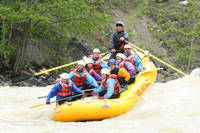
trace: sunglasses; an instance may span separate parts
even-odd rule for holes
[[[125,48],[125,50],[132,50],[129,48]]]

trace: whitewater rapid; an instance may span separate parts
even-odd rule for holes
[[[42,87],[0,87],[0,133],[62,133],[78,133],[82,132],[93,133],[100,133],[104,132],[109,133],[175,133],[200,133],[200,76],[191,75],[165,83],[156,83],[151,87],[147,89],[147,90],[141,98],[129,112],[123,115],[110,119],[106,119],[102,121],[80,122],[70,122],[68,123],[56,122],[52,120],[52,112],[55,107],[55,104],[41,106],[36,108],[30,108],[31,106],[43,103],[45,103],[45,99],[37,99],[37,97],[47,95],[52,86]]]

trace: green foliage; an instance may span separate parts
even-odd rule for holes
[[[191,65],[195,62],[199,60],[200,59],[195,57],[200,57],[198,53],[199,51],[198,46],[200,42],[199,30],[200,14],[199,5],[200,3],[194,0],[189,0],[189,5],[187,6],[183,6],[178,4],[179,1],[176,1],[164,3],[162,5],[149,3],[149,12],[145,12],[149,15],[152,16],[157,23],[158,25],[157,27],[153,29],[153,33],[154,37],[155,38],[159,41],[161,46],[167,49],[169,53],[169,55],[175,55],[174,58],[174,62],[177,63],[177,67],[185,68],[189,69],[193,69],[194,65]]]
[[[45,42],[50,42],[50,44],[58,45],[66,45],[66,42],[72,37],[77,36],[81,37],[86,34],[90,34],[94,31],[100,31],[104,30],[104,26],[110,21],[108,15],[98,10],[99,6],[104,4],[104,0],[99,1],[89,0],[49,0],[45,1],[31,0],[33,1],[25,0],[2,0],[0,6],[0,37],[3,41],[0,42],[0,51],[4,51],[1,54],[1,58],[3,65],[8,65],[9,60],[11,55],[14,54],[17,59],[15,60],[21,62],[18,64],[23,64],[23,57],[20,56],[24,56],[24,47],[26,47],[26,41],[31,40],[41,44]],[[18,47],[18,51],[13,52],[14,48],[16,49]],[[18,56],[15,54],[18,53]]]
[[[0,43],[0,63],[1,61],[0,65],[0,69],[2,69],[4,67],[10,68],[10,64],[9,64],[12,57],[13,53],[15,49],[13,45],[12,44],[8,44],[6,40],[1,40]]]
[[[28,63],[27,62],[24,66],[24,70],[27,70],[31,68],[32,69],[34,69],[34,66],[32,64]]]

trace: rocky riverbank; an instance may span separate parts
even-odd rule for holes
[[[47,68],[45,67],[49,65],[48,64],[42,63],[40,63],[40,69],[34,70],[30,68],[27,70],[17,75],[13,76],[11,71],[7,70],[3,72],[0,73],[0,86],[30,86],[28,87],[35,86],[45,86],[54,84],[56,79],[58,78],[57,76],[50,73],[52,72],[37,76],[33,76],[35,73],[49,69],[51,68]],[[66,49],[71,49],[71,52],[68,54],[66,54],[66,58],[70,59],[72,61],[76,61],[82,59],[83,55],[84,56],[90,55],[92,50],[88,47],[86,41],[84,41],[78,38],[73,38],[71,42],[70,43],[66,45]],[[44,63],[45,61],[43,56],[40,56],[40,58],[37,56],[36,58],[32,57],[33,62],[31,62],[32,64],[30,65],[36,65],[35,67],[36,69],[39,64],[37,63],[38,61],[39,60],[43,60]],[[35,50],[36,52],[34,53],[31,54],[33,55],[37,55],[37,53],[40,50]],[[80,43],[77,43],[78,42]]]

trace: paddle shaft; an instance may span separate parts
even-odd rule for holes
[[[68,99],[79,96],[83,95],[81,94],[77,94],[79,95],[75,95],[73,96],[67,97],[57,100],[50,102],[51,103],[57,102]],[[33,108],[37,107],[42,106],[47,104],[45,103],[37,105],[30,107]]]
[[[77,61],[67,64],[53,68],[43,71],[39,72],[34,74],[34,76],[37,76],[45,73],[59,69],[72,65],[76,64],[80,61],[83,61],[84,59]],[[105,53],[99,54],[102,56],[106,54],[107,54],[107,52]]]
[[[163,61],[153,55],[149,53],[147,54],[150,56],[161,63],[176,71],[181,74],[185,76],[186,76],[188,75],[178,69]],[[124,41],[127,43],[138,50],[144,53],[144,50],[131,43],[127,41]]]
[[[81,91],[88,92],[86,91],[96,90],[94,89],[86,89],[88,90],[83,90]],[[48,97],[46,96],[41,96],[36,98],[38,98],[39,99]]]

